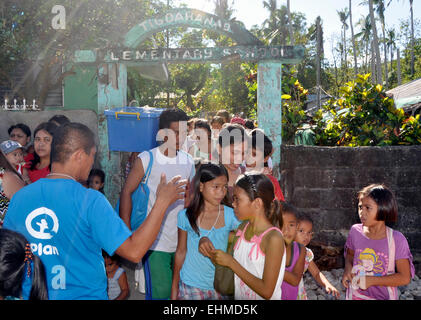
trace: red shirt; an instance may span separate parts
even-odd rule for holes
[[[25,168],[29,169],[31,165],[31,163],[34,158],[34,153],[28,153],[24,158],[24,160],[26,164],[24,166]]]
[[[46,167],[42,169],[28,170],[28,175],[32,183],[33,182],[34,182],[41,178],[45,178],[50,172],[49,166],[46,166]]]

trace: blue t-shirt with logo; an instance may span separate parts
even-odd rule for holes
[[[30,244],[33,253],[39,256],[44,264],[46,271],[49,299],[53,300],[98,299],[108,299],[107,290],[107,279],[101,250],[104,249],[110,256],[132,234],[115,211],[103,194],[97,191],[83,187],[80,183],[67,179],[41,179],[36,182],[25,187],[18,191],[11,200],[3,227],[19,232],[25,236]],[[24,292],[29,288],[24,288]]]
[[[213,285],[214,279],[215,267],[209,258],[202,255],[198,249],[200,238],[205,236],[209,238],[215,248],[226,251],[228,242],[229,232],[236,229],[241,222],[236,217],[232,208],[223,205],[224,211],[224,226],[220,228],[213,228],[209,230],[199,228],[200,232],[200,236],[195,232],[191,226],[186,213],[186,209],[184,209],[178,213],[178,228],[187,232],[187,251],[183,265],[180,272],[180,279],[187,285],[205,290],[215,290]]]

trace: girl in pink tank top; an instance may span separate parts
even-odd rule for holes
[[[239,220],[245,221],[239,228],[236,234],[238,238],[234,246],[234,255],[232,256],[220,250],[213,250],[212,255],[212,262],[231,268],[234,272],[235,296],[236,300],[246,299],[250,300],[265,299],[281,299],[282,291],[281,287],[284,274],[286,257],[284,240],[279,227],[282,227],[282,218],[280,214],[280,204],[275,198],[273,184],[264,174],[252,173],[240,175],[235,184],[233,202],[234,212]]]

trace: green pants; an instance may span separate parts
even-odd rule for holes
[[[149,250],[144,257],[142,261],[143,263],[145,276],[146,300],[169,300],[171,295],[174,259],[175,253],[170,253],[166,252]]]

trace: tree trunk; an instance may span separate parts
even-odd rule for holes
[[[287,4],[288,22],[288,26],[290,39],[290,43],[293,47],[295,44],[293,32],[292,24],[292,20],[290,6],[290,0],[287,0]]]
[[[352,44],[353,48],[354,64],[354,73],[355,77],[356,77],[358,73],[357,56],[356,50],[354,33],[352,17],[352,13],[351,0],[349,0],[349,15],[351,32]]]
[[[390,69],[393,74],[393,59],[394,55],[393,50],[393,44],[390,48],[390,59],[391,57],[390,62]]]
[[[317,45],[316,64],[316,76],[317,96],[317,105],[319,110],[321,106],[320,94],[321,89],[321,81],[320,76],[321,70],[321,54],[322,56],[321,49],[321,33],[320,16],[318,16],[316,20],[316,41]]]
[[[384,42],[384,58],[385,76],[385,85],[387,89],[388,87],[388,74],[387,57],[387,49],[386,38],[385,29],[385,25],[386,24],[382,23],[382,30]]]
[[[376,79],[377,83],[382,84],[382,78],[381,59],[377,31],[375,18],[374,13],[373,0],[369,0],[369,8],[371,24],[372,24],[373,38],[374,43],[373,43],[375,54],[375,59],[376,73],[373,75],[377,74],[377,78]]]
[[[374,46],[374,40],[372,40],[371,43],[371,80],[373,85],[376,84],[376,58]]]
[[[398,85],[401,85],[402,84],[401,77],[401,72],[400,55],[400,50],[401,49],[397,48],[397,71]]]
[[[415,61],[414,50],[414,39],[415,41],[414,32],[414,26],[413,7],[413,0],[410,0],[410,4],[411,22],[411,75],[413,79],[415,72],[414,67]]]

